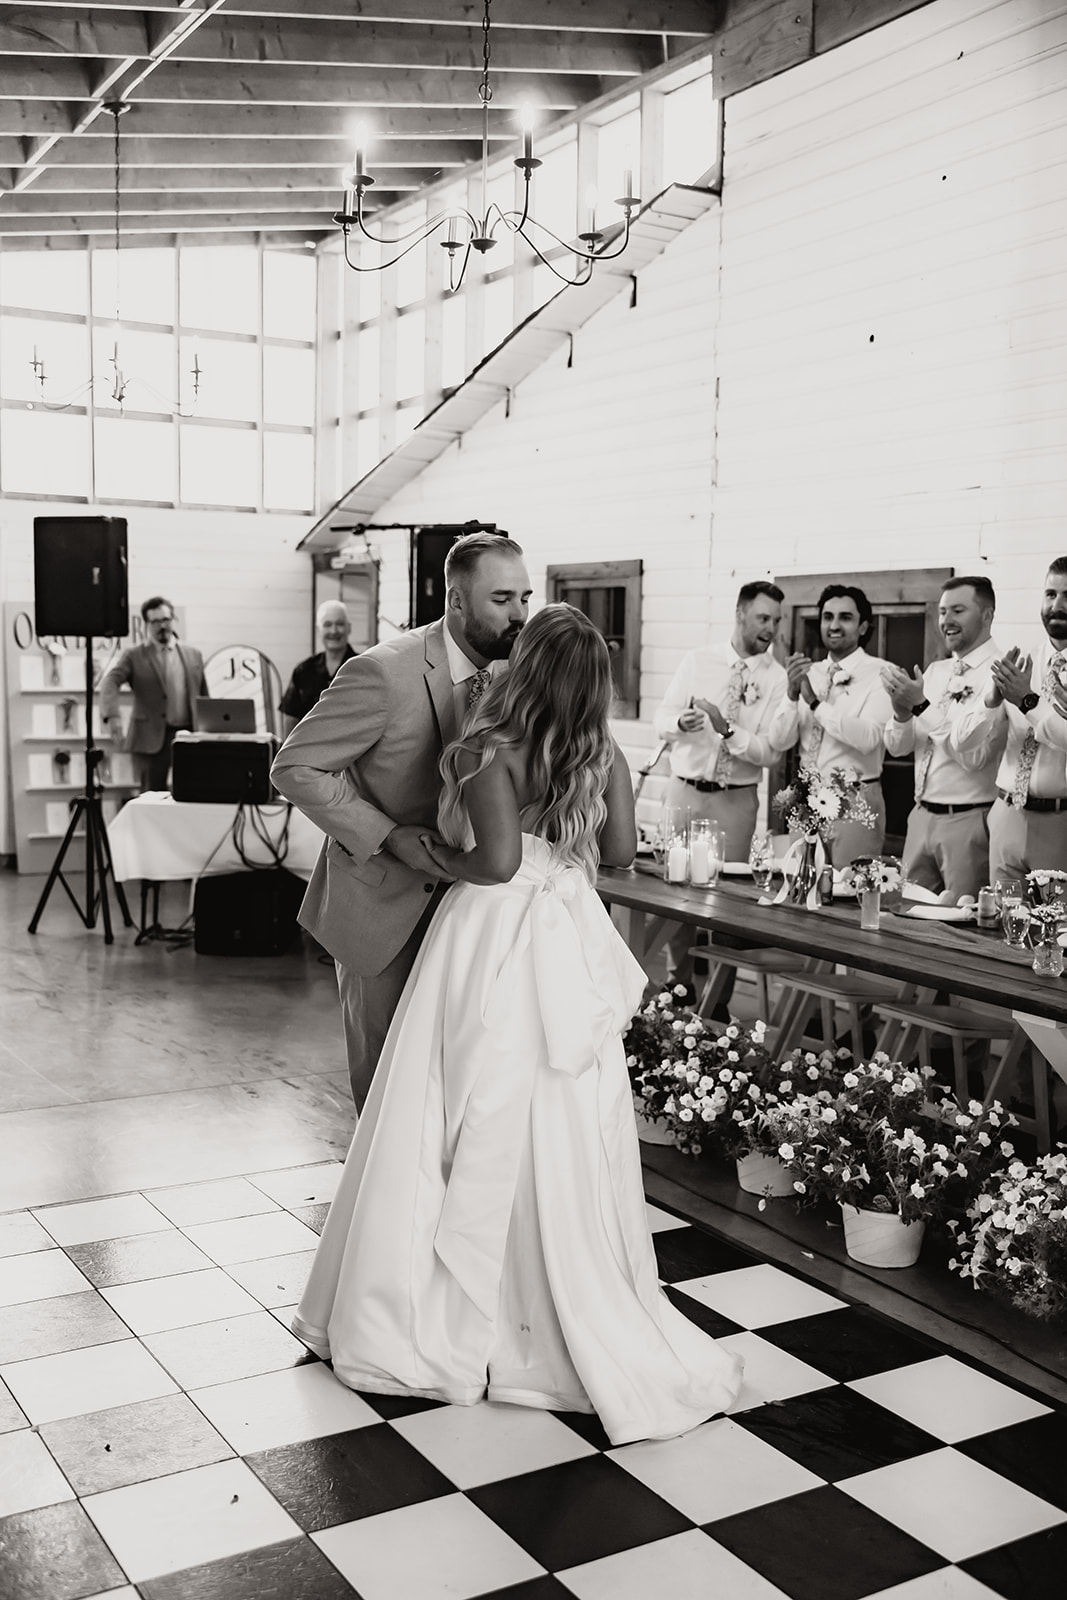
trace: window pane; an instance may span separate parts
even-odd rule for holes
[[[380,327],[376,325],[365,329],[360,333],[358,343],[358,404],[361,411],[378,405],[380,400]]]
[[[311,435],[269,433],[264,436],[264,504],[268,509],[306,511],[314,510],[314,441]]]
[[[425,314],[418,310],[398,318],[396,326],[397,395],[400,400],[423,392],[425,380]]]
[[[94,424],[96,492],[100,498],[119,500],[143,500],[172,502],[176,499],[175,486],[173,422],[159,422],[117,417],[99,417]]]
[[[528,230],[538,247],[546,254],[558,246],[545,229],[567,243],[576,236],[576,144],[572,136],[570,141],[543,156],[543,165],[534,175],[531,213],[539,225]]]
[[[201,337],[186,337],[181,340],[181,357],[183,397],[189,395],[187,409],[193,409],[189,375],[197,359],[200,367],[199,401],[195,409],[198,416],[234,420],[258,420],[260,404],[260,353],[255,345]]]
[[[533,304],[536,309],[543,305],[565,286],[549,267],[539,262],[535,267],[533,273]]]
[[[85,250],[57,251],[10,251],[0,254],[0,303],[33,309],[62,311],[84,315],[87,309],[87,266]]]
[[[424,414],[424,408],[421,402],[398,407],[395,414],[395,444],[399,444],[404,439],[408,437],[421,420]]]
[[[350,239],[349,252],[361,270],[355,274],[358,281],[358,315],[361,322],[378,316],[381,308],[381,273],[377,270],[381,259],[381,247],[367,240],[355,241]]]
[[[252,430],[219,429],[184,425],[180,431],[180,474],[182,502],[242,506],[256,506],[259,500],[260,456],[258,435]]]
[[[90,497],[90,476],[89,421],[86,416],[38,411],[0,411],[0,489],[9,494],[28,493]]]
[[[486,353],[496,348],[513,329],[514,281],[510,275],[503,279],[486,284],[484,292],[484,349]]]
[[[465,337],[466,327],[466,300],[464,295],[458,294],[447,298],[442,305],[442,383],[445,388],[457,387],[466,375]]]
[[[496,218],[494,212],[492,220],[497,223],[491,234],[495,242],[493,248],[483,257],[485,270],[494,272],[512,265],[514,258],[514,236],[507,224]],[[488,184],[488,199],[490,206],[496,205],[502,213],[511,213],[513,222],[519,220],[514,216],[515,206],[515,169],[509,164],[508,170]],[[478,206],[481,201],[479,192]]]
[[[34,377],[33,365],[34,355],[43,363],[45,379],[44,399],[47,403],[88,405],[91,374],[87,328],[83,325],[36,320],[4,315],[0,320],[0,395],[7,399],[41,400],[41,390]]]
[[[172,411],[177,397],[178,387],[175,365],[175,342],[172,334],[157,334],[123,329],[117,341],[119,366],[125,381],[125,406],[134,411]],[[114,329],[98,326],[93,332],[93,355],[95,376],[94,403],[102,410],[119,410],[113,397],[115,374],[112,358],[116,345]],[[170,499],[171,495],[152,497]]]
[[[381,459],[380,436],[380,420],[376,415],[361,419],[357,425],[357,473],[360,478],[371,470]]]
[[[180,314],[182,325],[231,332],[254,333],[258,326],[259,294],[258,252],[251,246],[182,248],[180,254]]]
[[[119,307],[122,320],[175,324],[174,251],[169,248],[141,249],[123,247],[119,253]],[[92,253],[92,305],[95,316],[114,318],[116,309],[115,263],[117,253],[112,249],[94,249]]]
[[[621,221],[622,213],[615,203],[625,192],[625,173],[631,174],[631,193],[636,193],[636,174],[639,170],[640,132],[640,113],[637,109],[600,127],[597,134],[597,169],[598,211],[606,225]]]
[[[663,109],[663,182],[693,183],[715,164],[718,158],[718,119],[710,72],[665,97]]]
[[[312,350],[265,346],[263,351],[264,421],[313,426],[315,421],[315,358]]]
[[[395,268],[395,280],[396,306],[401,307],[426,297],[426,267],[427,255],[426,242],[422,241],[409,248],[402,246],[407,252],[398,261]],[[423,225],[425,217],[425,207],[421,207],[416,213],[407,215],[400,226],[400,231],[406,232]]]
[[[314,341],[316,334],[317,263],[315,256],[309,253],[266,251],[263,257],[263,331],[266,336]]]

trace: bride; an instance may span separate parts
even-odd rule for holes
[[[472,1404],[481,1400],[598,1413],[612,1444],[677,1435],[730,1406],[741,1386],[741,1363],[686,1319],[661,1293],[646,1217],[639,1152],[621,1035],[642,997],[646,977],[613,927],[593,887],[598,861],[628,866],[636,846],[629,770],[607,727],[612,691],[608,648],[581,612],[559,603],[536,613],[517,639],[509,673],[486,691],[466,731],[442,756],[441,843],[425,842],[456,882],[438,907],[397,1010],[292,1327],[352,1389]]]

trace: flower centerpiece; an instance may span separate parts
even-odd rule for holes
[[[1056,977],[1062,973],[1064,965],[1064,953],[1059,943],[1060,930],[1067,919],[1067,906],[1058,899],[1038,903],[1031,908],[1029,925],[1033,954],[1032,964],[1034,972],[1039,975]]]
[[[1056,869],[1035,869],[1026,874],[1026,885],[1029,898],[1034,906],[1059,903],[1063,907],[1063,903],[1067,898],[1067,872]],[[1067,916],[1067,908],[1063,908],[1063,916]]]
[[[986,1107],[973,1100],[965,1111],[950,1097],[931,1100],[935,1090],[931,1068],[912,1070],[879,1054],[871,1062],[855,1064],[843,1074],[839,1090],[802,1093],[760,1109],[758,1137],[793,1170],[795,1193],[804,1201],[830,1200],[841,1205],[849,1253],[877,1265],[906,1264],[852,1248],[849,1224],[872,1215],[892,1219],[896,1232],[963,1213],[991,1174],[1015,1153],[1003,1134],[1014,1121],[998,1102]],[[911,1233],[912,1261],[917,1257],[923,1227]]]
[[[1039,1157],[1033,1167],[1015,1160],[978,1195],[968,1209],[966,1219],[949,1223],[959,1253],[948,1261],[950,1269],[971,1280],[975,1289],[988,1289],[1028,1315],[1050,1322],[1067,1321],[1067,1152],[1062,1150]]]
[[[882,894],[900,892],[903,880],[901,864],[897,857],[856,857],[846,870],[846,880],[858,895],[860,904],[860,926],[866,928],[878,928]]]
[[[814,767],[802,765],[792,783],[777,793],[771,802],[790,832],[799,836],[783,861],[785,883],[777,899],[815,906],[818,873],[825,858],[822,845],[838,822],[850,820],[872,828],[875,823],[874,813],[862,795],[862,781],[857,770],[835,767],[825,774]]]

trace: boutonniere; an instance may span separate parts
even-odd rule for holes
[[[829,688],[843,688],[849,686],[853,680],[850,670],[840,666],[834,666],[829,675]]]
[[[761,696],[759,687],[757,683],[751,680],[747,680],[744,685],[742,692],[741,698],[743,706],[751,706],[755,704],[760,700]]]
[[[973,686],[969,684],[965,684],[958,687],[950,688],[947,692],[947,698],[954,703],[958,704],[970,698],[973,694]]]

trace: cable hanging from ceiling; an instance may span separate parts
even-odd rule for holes
[[[491,0],[484,0],[483,35],[483,68],[478,90],[481,118],[481,209],[478,215],[463,207],[448,208],[407,232],[389,239],[368,229],[364,208],[364,194],[376,181],[367,170],[364,138],[357,139],[352,170],[344,175],[344,205],[332,218],[342,231],[346,265],[358,273],[386,270],[440,229],[447,228],[446,237],[438,242],[448,255],[448,291],[455,292],[463,283],[472,252],[484,257],[495,247],[502,230],[522,238],[534,254],[561,282],[574,286],[589,282],[596,262],[614,260],[622,254],[629,240],[632,218],[641,202],[632,192],[632,169],[624,173],[624,194],[614,203],[622,210],[622,220],[605,229],[597,228],[595,196],[589,200],[587,228],[570,241],[561,238],[531,213],[531,178],[543,162],[533,155],[532,112],[525,111],[522,118],[522,154],[513,161],[523,180],[522,208],[506,209],[489,200],[489,143],[490,107],[493,97],[491,78]],[[388,259],[364,265],[350,256],[349,245],[350,236],[396,252]],[[576,270],[572,277],[560,271],[550,256],[562,251],[576,258]]]

